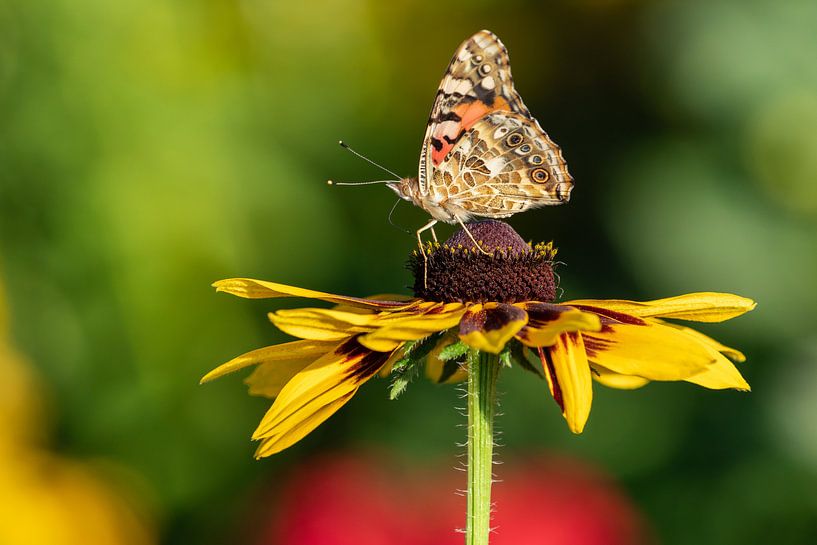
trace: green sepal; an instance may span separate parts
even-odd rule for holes
[[[442,334],[436,333],[427,337],[414,341],[410,341],[405,344],[403,348],[403,356],[392,367],[391,373],[394,377],[389,392],[389,396],[390,400],[394,400],[405,391],[409,384],[419,373],[428,355],[437,343]]]
[[[499,355],[499,360],[501,365],[508,368],[512,367],[513,360],[512,353],[512,342],[510,341],[506,343]]]
[[[442,349],[438,356],[439,359],[446,362],[450,360],[458,359],[467,353],[469,349],[468,345],[462,341],[458,340]]]

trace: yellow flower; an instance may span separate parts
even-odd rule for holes
[[[130,503],[134,498],[128,498],[106,481],[96,464],[72,460],[46,449],[41,445],[46,441],[48,422],[43,413],[44,397],[36,372],[24,356],[15,349],[7,337],[2,283],[0,281],[0,545],[76,545],[80,544],[109,545],[146,545],[157,542],[151,527]]]
[[[427,377],[437,382],[455,382],[467,376],[467,351],[498,353],[505,366],[515,365],[542,373],[572,432],[582,433],[592,405],[592,379],[612,388],[633,389],[654,381],[688,381],[708,388],[749,390],[749,386],[730,360],[744,362],[744,355],[690,328],[664,321],[670,319],[710,322],[724,321],[753,309],[755,302],[737,295],[702,292],[646,302],[619,300],[578,300],[556,303],[531,299],[530,294],[544,294],[542,299],[553,299],[552,259],[555,252],[550,245],[532,248],[501,222],[487,222],[470,226],[481,241],[496,251],[488,257],[462,244],[464,237],[456,235],[444,245],[429,245],[425,257],[415,255],[411,262],[415,272],[415,299],[384,296],[368,299],[335,295],[259,280],[237,278],[215,282],[216,290],[247,298],[302,297],[334,303],[334,308],[302,308],[269,313],[269,318],[277,328],[301,340],[258,349],[231,360],[204,376],[202,383],[249,366],[257,366],[247,380],[251,394],[276,398],[252,437],[261,442],[255,456],[262,457],[277,453],[303,438],[351,399],[359,387],[375,375],[396,375],[393,395],[403,390],[411,371],[424,364]]]

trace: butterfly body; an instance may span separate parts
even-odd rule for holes
[[[531,115],[514,88],[506,48],[493,33],[483,30],[472,36],[458,48],[441,82],[430,116],[420,155],[418,176],[388,184],[401,197],[424,209],[437,221],[461,224],[476,217],[504,218],[535,207],[560,204],[569,200],[573,183],[560,149],[548,136]]]

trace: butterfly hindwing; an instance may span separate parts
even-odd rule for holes
[[[530,114],[513,86],[507,50],[498,38],[491,31],[484,30],[477,33],[460,45],[449,65],[435,98],[422,147],[419,168],[419,187],[421,193],[425,193],[434,170],[440,166],[456,143],[480,119],[490,112],[499,111],[515,112],[530,119]]]
[[[451,150],[449,156],[435,171],[429,183],[429,192],[444,198],[452,209],[458,209],[463,220],[471,216],[504,217],[535,207],[558,204],[568,200],[573,183],[559,148],[541,129],[536,122],[521,114],[505,111],[497,111],[486,115],[476,121]]]

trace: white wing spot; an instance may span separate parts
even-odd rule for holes
[[[495,88],[495,82],[493,78],[489,76],[487,76],[481,80],[481,85],[484,89],[489,90],[491,90]]]
[[[504,126],[500,126],[500,127],[496,129],[493,135],[494,139],[500,139],[505,136],[508,132],[509,131],[508,127]]]
[[[445,121],[438,124],[435,129],[433,135],[438,138],[444,136],[448,136],[449,138],[453,138],[456,136],[459,125],[456,121]]]
[[[452,77],[447,79],[443,87],[443,91],[445,94],[449,94],[453,93],[462,80]]]
[[[464,96],[469,94],[472,91],[473,85],[471,81],[467,79],[458,80],[457,86],[453,89],[452,93],[458,93]]]
[[[485,165],[491,173],[491,175],[495,175],[502,171],[506,164],[506,162],[502,156],[497,156],[485,162]]]

